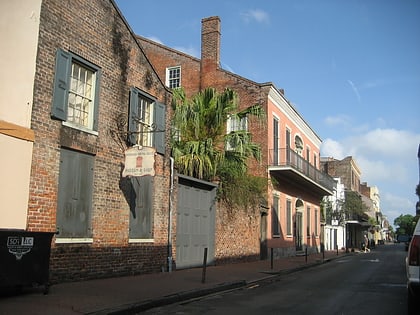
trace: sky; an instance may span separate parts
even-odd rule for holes
[[[415,205],[419,198],[414,193],[420,177],[418,153],[420,143],[420,0],[214,0],[210,1],[190,0],[167,1],[115,0],[118,6],[130,26],[135,33],[191,55],[200,58],[201,40],[201,19],[212,16],[219,16],[221,20],[221,64],[222,68],[259,83],[272,82],[277,88],[285,90],[285,95],[309,125],[322,140],[321,155],[341,159],[352,155],[361,171],[361,181],[379,188],[381,211],[392,225],[395,218],[402,214],[415,215]]]

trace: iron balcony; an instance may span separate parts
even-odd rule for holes
[[[288,184],[312,193],[320,197],[327,195],[332,195],[336,184],[335,180],[327,174],[321,171],[312,165],[306,160],[294,151],[289,148],[282,148],[277,150],[269,149],[269,164],[268,169],[272,177],[273,177],[280,183]]]

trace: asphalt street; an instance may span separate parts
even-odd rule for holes
[[[407,253],[404,249],[403,244],[389,244],[391,245],[380,246],[370,252],[347,256],[316,267],[286,275],[281,276],[237,290],[216,294],[202,298],[168,306],[149,310],[145,314],[261,314],[355,314],[359,315],[368,314],[407,314],[405,275],[405,258]]]

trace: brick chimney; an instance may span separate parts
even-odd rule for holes
[[[201,47],[201,89],[210,86],[211,84],[210,78],[212,77],[211,73],[219,69],[220,59],[220,50],[221,24],[219,16],[215,16],[202,19]]]

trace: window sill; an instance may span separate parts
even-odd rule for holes
[[[154,239],[129,239],[129,243],[154,243]]]
[[[93,238],[56,238],[55,241],[56,244],[70,244],[83,243],[88,244],[93,243]]]
[[[79,130],[80,131],[91,134],[97,136],[98,136],[98,132],[87,128],[85,128],[81,126],[74,124],[71,123],[66,121],[63,121],[62,124],[67,127]]]

